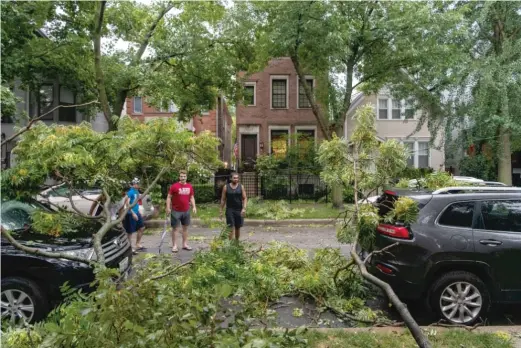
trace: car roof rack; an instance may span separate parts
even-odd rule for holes
[[[452,187],[446,187],[433,191],[432,194],[442,194],[459,193],[463,192],[464,193],[495,193],[499,192],[512,193],[521,193],[521,187],[508,187],[500,186],[502,187],[472,186],[454,186]]]

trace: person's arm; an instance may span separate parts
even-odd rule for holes
[[[190,202],[192,206],[193,213],[194,215],[197,214],[197,210],[195,200],[194,190],[192,186],[189,188],[191,189],[191,193]]]
[[[173,190],[173,184],[169,189],[169,190],[166,201],[166,206],[165,211],[167,215],[170,214],[172,205],[171,205]]]
[[[220,210],[220,217],[222,217],[224,207],[226,203],[226,195],[227,187],[225,184],[223,187],[221,199]]]
[[[241,183],[242,199],[243,206],[242,208],[241,215],[244,216],[246,212],[247,204],[247,196],[243,186]]]

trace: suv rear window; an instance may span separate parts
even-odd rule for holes
[[[441,225],[466,228],[471,228],[472,226],[474,207],[474,202],[458,202],[450,205],[445,209],[438,221],[439,224]]]
[[[521,232],[521,200],[509,201],[501,201],[486,201],[482,203],[481,213],[482,219],[482,227],[487,230],[502,231]]]

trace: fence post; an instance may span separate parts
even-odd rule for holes
[[[329,193],[327,184],[325,185],[326,191],[326,204],[328,204],[328,197]]]

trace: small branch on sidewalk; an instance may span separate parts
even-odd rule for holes
[[[476,323],[476,324],[472,326],[468,326],[461,324],[449,324],[441,320],[436,323],[430,324],[429,327],[434,327],[453,328],[462,328],[468,331],[472,331],[481,326],[483,326],[483,322]]]

